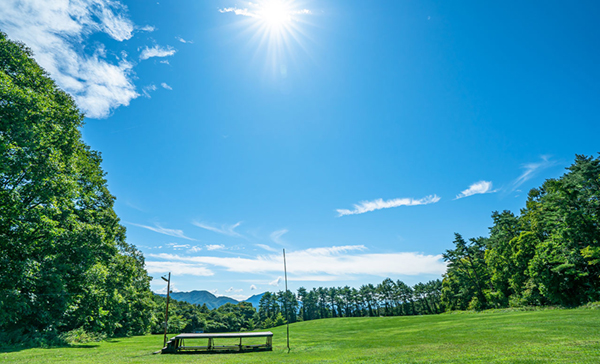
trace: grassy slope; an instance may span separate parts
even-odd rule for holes
[[[30,349],[10,352],[0,350],[0,362],[39,363],[78,362],[103,363],[184,363],[194,362],[213,363],[325,362],[406,363],[491,363],[543,363],[550,362],[573,363],[600,363],[600,310],[575,309],[571,310],[550,310],[530,312],[498,312],[474,314],[446,314],[433,316],[369,318],[338,318],[297,323],[290,326],[292,351],[288,355],[285,346],[285,327],[273,328],[275,351],[260,353],[201,355],[151,355],[152,351],[158,350],[162,342],[162,336],[146,336],[120,339],[79,347],[44,349]]]

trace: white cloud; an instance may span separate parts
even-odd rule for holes
[[[282,17],[286,17],[291,20],[296,15],[309,15],[313,13],[307,9],[288,9],[284,7],[274,9],[273,6],[266,6],[260,3],[250,3],[250,9],[246,8],[229,7],[218,10],[221,13],[232,13],[243,16],[250,17],[262,20],[272,18],[273,16]]]
[[[139,96],[132,81],[132,65],[124,56],[117,62],[107,61],[104,45],[85,46],[84,41],[90,34],[101,32],[120,42],[130,39],[133,35],[134,25],[126,15],[126,7],[117,1],[106,0],[53,1],[37,0],[2,0],[0,4],[0,27],[11,39],[21,41],[33,50],[36,61],[44,68],[63,90],[72,95],[80,109],[90,118],[103,118],[108,116],[112,110],[120,106],[128,106],[131,100]]]
[[[221,244],[210,244],[205,246],[207,250],[211,251],[214,250],[220,250],[225,249],[225,246]]]
[[[265,250],[273,252],[279,251],[278,250],[271,247],[267,245],[263,244],[257,244],[255,245]]]
[[[250,288],[250,290],[255,290],[258,288],[254,285],[251,285]]]
[[[228,293],[231,292],[235,289],[232,287],[231,287],[224,292]]]
[[[224,224],[219,228],[205,223],[193,221],[192,224],[198,227],[224,235],[236,237],[243,237],[243,236],[235,231],[234,231],[241,223],[241,221],[236,223],[237,224],[229,225]]]
[[[163,288],[158,290],[154,290],[155,293],[158,294],[166,294],[167,292],[167,285],[165,284]],[[179,289],[172,285],[171,285],[170,289],[172,293],[175,292],[181,292]],[[154,281],[151,283],[152,284]]]
[[[550,161],[550,156],[545,156],[541,156],[541,161],[534,163],[529,163],[522,166],[525,170],[518,178],[513,181],[510,188],[510,192],[514,191],[518,188],[525,182],[536,176],[539,172],[552,166],[556,165],[556,161]]]
[[[182,43],[185,43],[190,44],[194,42],[190,40],[186,40],[180,37],[175,37],[176,39]]]
[[[292,276],[340,276],[363,275],[387,276],[398,275],[443,274],[447,268],[440,255],[429,255],[413,252],[381,253],[364,253],[367,248],[363,245],[320,247],[288,252],[286,253],[288,273]],[[184,262],[190,264],[197,264],[203,267],[207,265],[222,268],[230,272],[260,274],[277,273],[283,271],[283,260],[281,254],[273,254],[248,258],[203,256],[193,257],[162,253],[160,254],[148,254],[148,257],[175,262]]]
[[[236,15],[239,15],[251,17],[258,17],[258,15],[254,12],[250,11],[247,9],[240,9],[236,7],[231,7],[227,8],[219,9],[220,14],[221,13],[227,13],[232,12]]]
[[[157,87],[155,85],[151,84],[152,85],[145,86],[142,91],[145,97],[150,98],[151,98],[150,93],[150,92],[158,90],[157,89]]]
[[[354,210],[342,209],[337,209],[339,216],[359,214],[381,209],[403,206],[407,206],[424,205],[438,202],[441,198],[434,194],[435,195],[430,195],[421,199],[417,200],[410,198],[400,198],[384,201],[383,199],[379,199],[372,201],[363,201],[358,204],[354,204]]]
[[[492,181],[480,181],[471,185],[468,189],[464,190],[459,194],[457,195],[455,199],[459,199],[477,194],[483,194],[497,192],[494,190],[492,190]]]
[[[172,90],[172,87],[167,84],[163,82],[162,84],[161,82],[161,86],[166,89],[171,90]]]
[[[270,235],[271,240],[276,243],[280,245],[285,245],[285,243],[281,238],[282,236],[288,232],[288,230],[286,229],[283,229],[272,232]]]
[[[158,62],[165,64],[170,64],[168,60],[162,60]]]
[[[148,25],[144,26],[138,29],[141,31],[152,32],[156,30],[157,29],[153,26]]]
[[[147,48],[143,49],[140,55],[140,60],[145,60],[154,57],[165,57],[174,55],[176,52],[176,50],[169,46],[165,48],[162,47],[158,45],[153,46],[155,47],[150,48],[146,47]]]
[[[190,245],[188,244],[181,244],[173,243],[169,243],[166,245],[170,247],[174,250],[178,250],[189,249],[190,247]]]
[[[283,278],[280,275],[278,278],[273,281],[272,281],[268,284],[271,286],[279,286],[279,285]]]
[[[128,223],[128,224],[146,229],[162,234],[166,235],[185,239],[195,241],[197,240],[186,236],[182,230],[176,229],[172,229],[164,228],[159,225],[153,226],[155,227],[138,224],[132,223]]]
[[[154,273],[163,274],[170,272],[174,275],[180,276],[183,275],[206,276],[211,276],[215,274],[212,271],[201,265],[189,263],[176,262],[164,261],[146,261],[146,269],[150,274]]]
[[[202,248],[198,246],[192,246],[191,248],[186,251],[189,253],[194,253],[198,252],[202,250]]]
[[[243,294],[231,294],[227,296],[231,298],[232,298],[238,301],[243,301],[249,298],[250,296]]]

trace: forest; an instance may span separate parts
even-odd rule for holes
[[[3,343],[28,342],[38,345],[54,344],[84,333],[100,338],[163,332],[165,299],[151,293],[142,253],[126,241],[126,232],[113,208],[115,199],[108,190],[100,153],[91,149],[82,140],[81,134],[84,118],[71,97],[59,88],[33,59],[31,51],[22,44],[10,41],[0,32],[0,252],[0,338]],[[399,280],[385,279],[377,285],[368,284],[360,287],[301,288],[296,292],[265,293],[257,309],[246,303],[224,305],[216,309],[174,301],[170,308],[169,331],[235,331],[274,327],[289,322],[341,317],[420,315],[456,310],[478,310],[514,306],[576,306],[600,299],[600,158],[579,155],[561,178],[550,179],[530,191],[525,207],[517,214],[507,211],[493,213],[489,237],[464,238],[456,233],[453,246],[443,254],[448,268],[442,279],[409,286]]]

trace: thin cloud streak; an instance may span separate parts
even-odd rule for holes
[[[160,274],[164,274],[170,272],[175,276],[187,275],[200,276],[211,276],[215,273],[201,265],[195,264],[177,262],[161,261],[146,261],[146,269],[150,274],[155,273]]]
[[[257,246],[265,250],[272,252],[277,252],[278,250],[271,247],[265,244],[254,244]]]
[[[271,240],[277,244],[282,245],[286,245],[286,244],[281,238],[284,234],[288,233],[288,230],[286,229],[283,229],[272,232],[270,235]]]
[[[236,228],[241,225],[242,221],[235,223],[237,224],[229,225],[223,224],[220,228],[200,222],[194,221],[193,220],[192,224],[198,227],[211,231],[221,234],[234,237],[242,237],[244,236],[235,231],[235,227]]]
[[[217,10],[221,13],[232,13],[243,16],[261,19],[270,18],[269,9],[266,9],[265,7],[255,3],[256,4],[252,4],[255,10],[250,10],[246,8],[229,7]],[[282,16],[305,15],[309,15],[313,13],[308,9],[292,10],[291,9],[286,11],[282,10]]]
[[[522,166],[525,170],[520,176],[513,181],[510,187],[510,192],[514,191],[518,188],[525,182],[533,178],[543,170],[556,165],[557,162],[550,160],[550,156],[543,155],[540,162],[535,163],[527,163]]]
[[[288,264],[288,273],[292,276],[303,276],[326,275],[334,276],[367,275],[385,276],[396,275],[443,274],[446,270],[446,265],[443,261],[441,255],[425,255],[421,253],[409,252],[387,253],[360,253],[367,249],[364,245],[351,245],[314,248],[288,252],[286,256]],[[273,254],[248,258],[203,256],[193,257],[162,253],[147,255],[151,258],[175,262],[183,262],[189,264],[197,264],[203,267],[207,265],[222,268],[230,272],[243,273],[280,273],[283,262],[280,254]]]
[[[354,210],[344,209],[337,209],[338,217],[349,215],[361,214],[377,210],[397,207],[402,206],[411,206],[431,204],[438,202],[441,198],[434,194],[435,195],[430,195],[418,200],[410,198],[400,198],[384,201],[383,199],[379,199],[371,201],[363,201],[358,204],[354,204]]]
[[[170,236],[176,237],[193,241],[198,241],[185,235],[183,231],[178,229],[172,229],[164,228],[159,225],[154,226],[141,225],[143,224],[128,223],[128,224],[146,229],[162,234]]]
[[[461,193],[456,196],[455,200],[458,199],[471,196],[476,194],[480,194],[493,193],[497,191],[492,189],[492,181],[486,181],[482,180],[473,184],[467,189],[463,190]]]

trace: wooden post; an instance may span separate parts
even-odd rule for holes
[[[170,293],[170,273],[169,271],[168,278],[168,279],[163,278],[165,277],[160,277],[168,283],[167,290],[167,300],[166,304],[165,321],[164,334],[164,338],[163,347],[165,347],[166,346],[167,338],[168,316],[168,312]]]

